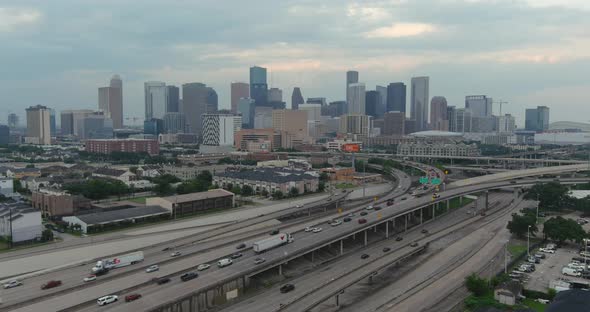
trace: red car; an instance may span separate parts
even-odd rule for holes
[[[386,205],[387,203],[387,206],[390,206],[394,204],[394,201],[392,200],[388,200],[390,201],[387,201]]]
[[[140,294],[134,293],[136,294],[132,294],[125,296],[125,300],[126,302],[130,302],[141,298],[143,296]]]
[[[361,224],[363,224],[367,222],[367,220],[363,218],[359,219],[358,218],[358,223]]]
[[[41,286],[41,289],[48,289],[60,286],[63,283],[59,280],[52,280],[46,283]]]

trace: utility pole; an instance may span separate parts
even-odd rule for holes
[[[527,257],[530,257],[530,231],[531,225],[528,225],[527,230]]]
[[[13,246],[13,234],[12,217],[12,211],[13,207],[10,207],[9,210],[10,228],[10,235],[9,248],[11,249]]]

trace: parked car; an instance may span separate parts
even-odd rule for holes
[[[157,265],[152,265],[147,268],[146,268],[145,272],[148,273],[159,271],[159,266]]]
[[[426,229],[422,229],[421,232],[423,234],[428,234],[428,230]]]
[[[242,249],[246,247],[246,244],[244,243],[242,243],[238,245],[237,244],[236,249]]]
[[[263,258],[256,258],[254,261],[255,264],[261,264],[265,262],[265,259]]]
[[[118,301],[118,296],[114,295],[106,295],[108,296],[104,296],[97,299],[97,302],[99,306],[103,306],[114,302]]]
[[[280,292],[282,293],[286,293],[291,291],[295,289],[295,286],[292,284],[286,284],[280,287]]]
[[[403,237],[399,236],[397,236],[395,240],[398,241],[402,241],[403,239]]]
[[[361,259],[366,259],[370,257],[370,255],[366,254],[362,254],[361,257]]]
[[[358,223],[361,224],[363,224],[367,222],[367,220],[363,218],[359,219],[358,218]]]
[[[302,208],[304,206],[302,204],[298,204],[294,207],[298,208]]]
[[[82,280],[85,282],[95,281],[97,277],[95,276],[97,275],[90,275],[86,277]]]
[[[6,289],[17,287],[23,285],[21,281],[17,280],[11,280],[3,285],[3,288]]]
[[[540,248],[539,251],[546,253],[554,254],[556,252],[552,249],[542,248]]]
[[[388,252],[392,249],[388,247],[384,247],[382,251],[384,252]]]
[[[162,277],[164,278],[156,278],[154,279],[155,281],[158,285],[162,285],[167,283],[171,281],[171,279],[167,277]]]
[[[135,293],[133,294],[132,294],[125,296],[125,302],[129,302],[134,301],[141,298],[143,296],[140,294]]]
[[[354,217],[355,215],[355,214],[351,212],[351,213],[348,214],[347,217]]]
[[[177,251],[170,254],[171,257],[176,257],[181,255],[181,252]]]
[[[188,281],[198,277],[198,274],[194,272],[188,272],[186,273],[181,275],[181,277],[180,277],[182,281]]]
[[[41,290],[42,288],[43,290],[52,288],[57,287],[63,284],[62,283],[60,280],[52,280],[46,283],[41,286]]]
[[[231,255],[232,260],[233,259],[236,259],[241,257],[244,255],[241,253],[235,253]]]
[[[407,197],[402,197],[401,200],[403,201],[407,199]]]
[[[534,256],[535,257],[540,259],[544,259],[546,258],[545,254],[539,253],[535,253]]]
[[[202,271],[207,269],[211,266],[208,264],[199,264],[201,265],[197,266],[197,270],[200,271]]]

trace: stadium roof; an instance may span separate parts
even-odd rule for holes
[[[409,134],[410,136],[421,137],[462,137],[463,135],[462,133],[456,132],[440,131],[434,130],[430,130],[432,131],[424,131],[416,132]]]

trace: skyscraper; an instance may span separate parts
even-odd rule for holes
[[[526,109],[525,114],[525,129],[531,131],[537,131],[541,132],[547,130],[549,126],[549,108],[545,106],[539,106],[535,109]]]
[[[78,135],[78,128],[77,124],[82,118],[95,113],[93,110],[65,110],[61,112],[60,116],[61,130],[61,134],[65,136],[72,135]]]
[[[376,91],[379,93],[380,101],[377,106],[376,114],[378,117],[382,117],[387,110],[387,87],[380,86],[376,86]]]
[[[375,91],[367,91],[365,94],[365,112],[366,114],[375,118],[378,116],[377,112],[379,106],[381,102],[381,100],[379,92]]]
[[[207,113],[212,114],[217,112],[218,110],[218,96],[216,92],[212,87],[208,87],[207,90],[208,90],[207,97]]]
[[[249,98],[250,96],[249,84],[248,83],[240,82],[233,82],[235,83],[231,83],[231,112],[233,113],[237,113],[238,111],[238,103],[241,98]]]
[[[503,115],[505,116],[500,116],[496,117],[496,131],[499,133],[513,133],[516,128],[515,122],[515,118],[512,115],[508,114]]]
[[[254,128],[255,108],[255,104],[253,99],[247,98],[241,98],[238,103],[238,113],[240,113],[242,117],[242,128],[249,129]]]
[[[166,86],[164,82],[151,81],[144,83],[145,109],[145,120],[149,120],[153,118],[162,119],[166,113],[167,103],[167,90]]]
[[[201,115],[207,113],[207,104],[208,90],[206,85],[201,83],[187,83],[182,85],[182,111],[186,118],[187,127],[190,129],[190,133],[201,135],[202,127],[202,120]]]
[[[384,113],[384,126],[382,130],[382,135],[389,135],[400,136],[404,135],[405,127],[405,113],[393,111]]]
[[[17,115],[13,113],[8,114],[7,123],[10,128],[14,128],[18,127],[19,123],[19,119],[18,115]]]
[[[386,111],[397,111],[401,112],[406,113],[406,85],[400,81],[395,83],[390,83],[387,88],[387,99]]]
[[[471,95],[465,97],[465,108],[470,109],[473,117],[492,117],[492,106],[493,100],[485,95]]]
[[[348,114],[358,114],[365,115],[365,83],[353,83],[348,86],[347,110]]]
[[[411,119],[416,120],[416,130],[417,132],[426,130],[428,122],[428,113],[429,91],[429,77],[413,77],[411,80],[411,115]]]
[[[267,72],[266,68],[255,66],[250,67],[250,96],[255,102],[255,106],[266,106],[268,97]]]
[[[47,145],[51,144],[50,117],[50,109],[44,106],[38,105],[36,106],[32,106],[26,109],[27,119],[27,136],[25,139],[26,143],[42,145]]]
[[[240,116],[224,114],[202,114],[203,124],[203,136],[202,145],[207,146],[234,146],[234,133],[241,130],[242,121]]]
[[[103,112],[107,118],[112,119],[113,127],[117,129],[123,128],[123,99],[122,101],[123,92],[122,81],[119,75],[114,75],[111,79],[108,87],[102,87],[98,89],[99,94],[98,97],[98,109]]]
[[[445,97],[439,96],[434,96],[431,101],[430,106],[430,120],[431,130],[449,131],[449,124],[447,114],[447,101]]]
[[[456,107],[454,106],[447,106],[447,116],[449,124],[449,131],[453,132],[457,132],[456,127]]]
[[[170,112],[165,114],[163,121],[164,132],[169,133],[184,133],[186,129],[186,118],[183,113],[175,112]]]
[[[281,102],[283,101],[282,96],[282,90],[278,88],[270,88],[268,92],[268,102]]]
[[[51,136],[55,136],[56,134],[56,117],[55,115],[56,113],[54,109],[50,109],[50,130]]]
[[[166,110],[167,114],[168,112],[172,113],[179,112],[180,107],[179,105],[180,97],[179,88],[173,85],[168,85],[166,88]]]
[[[359,81],[359,75],[358,71],[347,71],[346,74],[346,98],[348,103],[349,95],[349,86],[354,83],[358,83]],[[348,104],[346,109],[348,109],[349,105]]]
[[[294,87],[291,98],[291,109],[296,110],[297,110],[300,104],[304,104],[305,103],[301,91],[299,87]]]
[[[0,125],[0,145],[5,145],[9,144],[10,138],[10,129],[8,126],[4,125]]]

